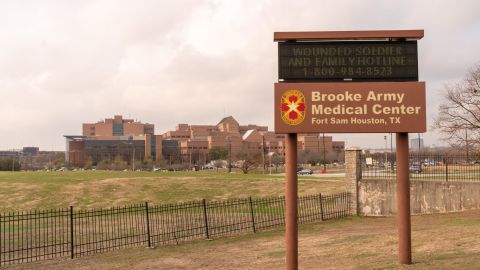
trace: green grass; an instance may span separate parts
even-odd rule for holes
[[[0,202],[0,212],[61,208],[73,206],[77,209],[118,206],[141,203],[146,201],[154,203],[171,203],[204,199],[211,200],[222,200],[231,198],[262,197],[276,197],[284,194],[284,176],[255,173],[251,174],[218,172],[214,171],[188,172],[146,172],[92,171],[63,172],[0,172]],[[303,177],[299,178],[299,195],[325,193],[333,193],[345,191],[345,185],[343,177]]]

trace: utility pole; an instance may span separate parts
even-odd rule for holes
[[[324,132],[322,136],[323,144],[323,173],[326,173],[327,172],[326,167],[326,151],[325,138],[325,134]]]
[[[391,132],[390,135],[390,153],[393,153],[393,137]]]
[[[189,148],[191,147],[188,147],[189,151],[189,169],[191,172],[192,168],[192,149]]]
[[[387,140],[387,136],[385,136],[387,135],[383,136],[383,138],[385,141],[385,160],[384,164],[385,162],[384,168],[386,164],[387,166],[388,156],[388,147]]]
[[[418,152],[420,153],[421,148],[420,133],[418,133]]]
[[[262,160],[263,174],[265,174],[265,140],[263,134],[262,137],[262,142],[261,146],[262,150]]]
[[[273,152],[269,152],[268,157],[269,155],[269,174],[272,174],[272,158]]]
[[[320,155],[320,133],[318,134],[317,147],[317,151]]]
[[[228,150],[229,154],[228,167],[228,172],[231,173],[231,160],[232,162],[231,155],[232,157],[231,148],[231,140],[230,136],[227,136],[227,140],[228,146],[229,152]]]
[[[318,156],[320,156],[320,138],[321,134],[319,132],[317,139],[317,148]],[[319,164],[318,165],[320,164],[319,162],[315,165]]]

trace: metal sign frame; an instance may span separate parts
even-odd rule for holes
[[[291,131],[285,130],[286,134],[286,149],[285,158],[286,162],[285,191],[285,243],[286,247],[285,262],[285,266],[287,270],[298,270],[298,254],[297,201],[298,177],[296,172],[297,164],[297,131]],[[411,247],[411,229],[409,177],[408,136],[408,132],[397,132],[396,136],[397,150],[396,154],[397,166],[397,208],[398,250],[399,262],[402,264],[412,264]],[[308,41],[329,41],[333,42],[350,40],[354,41],[363,40],[382,40],[386,41],[405,40],[418,40],[424,37],[424,30],[395,30],[381,31],[337,31],[315,32],[278,32],[274,33],[274,41],[281,42]],[[343,82],[347,84],[350,82]]]

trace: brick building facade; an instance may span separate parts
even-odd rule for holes
[[[103,160],[112,160],[122,156],[127,162],[145,160],[159,161],[164,160],[172,163],[179,162],[195,164],[204,164],[209,162],[208,153],[213,147],[220,147],[228,150],[230,156],[235,159],[241,154],[253,154],[270,153],[283,157],[285,149],[285,135],[268,131],[268,126],[248,125],[241,125],[231,116],[223,118],[217,125],[200,125],[178,124],[175,130],[166,132],[161,135],[154,135],[154,124],[146,124],[128,119],[124,119],[120,115],[95,123],[86,123],[82,125],[83,132],[81,136],[65,136],[67,141],[66,158],[67,163],[80,166],[87,160],[91,160],[94,165]],[[299,134],[298,150],[313,153],[323,153],[324,149],[326,153],[336,153],[337,160],[343,160],[344,142],[336,141],[330,136]]]

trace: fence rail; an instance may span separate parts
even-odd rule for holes
[[[0,213],[0,267],[18,263],[68,256],[72,258],[126,247],[141,246],[169,245],[199,239],[210,239],[242,233],[266,230],[284,225],[285,197],[259,198],[244,198],[221,201],[195,201],[173,204],[149,205],[148,203],[102,209],[76,210],[72,207],[52,210]],[[344,217],[350,214],[350,193],[339,193],[325,196],[321,194],[298,197],[298,222],[302,224]]]
[[[447,181],[480,181],[480,156],[476,155],[451,155],[413,154],[411,153],[409,157],[410,165],[409,163],[410,179],[413,180]],[[394,179],[396,176],[396,161],[395,154],[391,153],[378,153],[370,155],[361,155],[362,171],[362,179]]]

